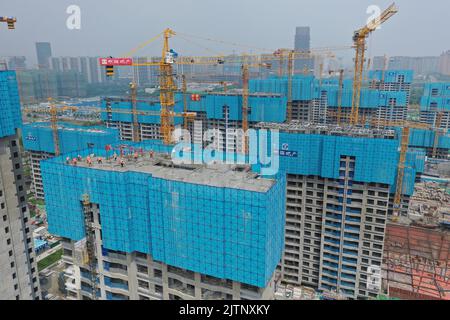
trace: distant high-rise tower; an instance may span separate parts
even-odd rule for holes
[[[304,26],[302,27],[297,27],[296,30],[294,47],[295,51],[300,52],[308,52],[310,49],[310,27]],[[296,72],[300,72],[305,69],[308,69],[308,72],[311,72],[314,68],[314,59],[296,59],[294,65]]]
[[[26,69],[26,57],[24,56],[10,56],[8,60],[8,69],[11,70],[18,70],[22,71]]]
[[[37,42],[36,45],[36,51],[37,55],[38,67],[40,69],[49,69],[50,64],[49,60],[52,55],[51,44],[48,42]]]
[[[295,41],[295,47],[294,45],[295,50],[300,51],[308,51],[310,48],[310,27],[298,27],[296,28]]]

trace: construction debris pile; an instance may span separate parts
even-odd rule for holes
[[[444,227],[450,223],[450,196],[442,186],[435,182],[422,182],[416,184],[415,192],[411,199],[408,212],[408,218],[412,221],[411,224],[431,228],[436,228],[439,226],[444,226]]]

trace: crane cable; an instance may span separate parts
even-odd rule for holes
[[[125,57],[130,57],[139,50],[143,48],[151,43],[156,40],[163,35],[164,32],[162,32],[157,35],[147,40],[123,55],[120,56]]]
[[[203,40],[216,42],[233,46],[249,48],[249,49],[253,49],[266,52],[273,52],[277,50],[278,49],[256,47],[249,45],[233,42],[204,37],[177,32],[177,35],[182,35],[195,38],[201,39]],[[347,45],[345,46],[339,46],[323,47],[311,48],[310,51],[313,52],[329,51],[354,49],[351,45]]]
[[[204,46],[200,44],[199,43],[192,40],[178,33],[176,35],[180,38],[187,42],[191,43],[197,46],[202,48],[206,51],[210,52],[221,57],[225,56],[225,54],[221,52],[219,52]]]
[[[216,42],[233,46],[238,47],[243,47],[258,50],[262,51],[271,52],[273,51],[273,49],[256,47],[249,45],[242,44],[234,42],[227,41],[204,37],[177,32],[178,35],[183,35],[189,37],[195,38],[208,41]]]

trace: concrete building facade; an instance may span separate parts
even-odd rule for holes
[[[280,151],[280,169],[286,172],[286,210],[285,243],[283,258],[278,268],[282,275],[282,283],[295,286],[305,285],[326,292],[337,292],[348,298],[355,299],[364,299],[376,297],[382,288],[372,285],[373,272],[380,271],[383,255],[383,247],[386,225],[392,205],[398,156],[398,138],[393,130],[355,130],[323,125],[292,124],[259,124],[261,128],[280,130],[280,146],[284,146],[283,152]],[[413,191],[415,177],[423,168],[423,153],[412,153],[407,158],[412,170],[404,173],[408,177],[404,182],[405,190],[403,211],[406,215],[409,197]],[[377,154],[383,154],[383,159],[377,160]],[[388,159],[392,159],[392,163],[388,165]]]
[[[11,71],[0,71],[0,105],[2,112],[0,119],[0,221],[0,300],[40,300],[40,291],[38,274],[33,246],[32,233],[30,229],[30,215],[27,207],[26,196],[26,189],[17,129],[21,126],[19,97],[15,73]]]

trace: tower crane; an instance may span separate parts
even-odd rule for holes
[[[139,110],[137,109],[129,111],[127,110],[112,108],[109,104],[106,108],[106,111],[99,111],[101,112],[105,112],[108,114],[130,114],[137,117],[138,116],[161,116],[161,113],[159,111],[155,111]],[[186,112],[178,113],[173,111],[169,111],[167,115],[173,117],[193,118],[196,116],[196,112]]]
[[[242,93],[242,127],[244,136],[243,147],[243,153],[246,154],[248,153],[248,138],[246,134],[246,133],[248,129],[248,107],[249,85],[249,67],[246,63],[242,67],[243,88]]]
[[[396,186],[396,191],[394,196],[393,207],[393,220],[397,221],[400,215],[401,207],[401,197],[403,190],[403,183],[404,173],[406,158],[406,154],[408,149],[410,133],[410,128],[425,129],[430,129],[430,125],[422,123],[407,121],[394,121],[372,120],[371,125],[375,127],[394,127],[392,126],[402,127],[401,137],[400,141],[400,153],[397,171]]]
[[[15,24],[17,21],[18,20],[14,17],[6,17],[0,16],[0,22],[4,22],[8,24],[7,25],[8,29],[12,30],[15,29]]]
[[[287,86],[288,84],[287,93],[287,120],[289,123],[292,119],[292,86],[293,66],[293,52],[291,49],[288,54],[288,65]]]
[[[140,140],[139,127],[137,111],[137,85],[134,81],[130,83],[130,95],[132,107],[133,123],[133,141],[135,142],[139,142]]]
[[[72,106],[67,106],[57,107],[53,102],[51,98],[48,98],[50,104],[48,108],[25,108],[24,111],[28,113],[41,113],[50,114],[50,120],[53,138],[54,148],[56,157],[60,155],[60,146],[58,130],[58,113],[70,110],[71,111],[77,111],[79,108]]]
[[[159,66],[160,70],[160,89],[161,119],[161,133],[165,144],[172,144],[172,132],[174,128],[173,116],[174,96],[174,91],[178,89],[175,84],[173,68],[173,64],[182,65],[192,65],[196,64],[207,65],[216,65],[225,63],[225,56],[182,57],[178,58],[178,56],[169,46],[169,38],[176,35],[175,31],[168,28],[163,31],[163,41],[162,56],[160,62],[131,63],[132,66]],[[269,65],[269,62],[263,63],[263,61],[273,61],[274,55],[269,56],[255,55],[247,55],[243,56],[235,56],[227,57],[226,62],[232,64],[239,64],[244,65],[251,56],[255,59],[251,62],[256,62],[260,65]],[[292,61],[296,56],[309,57],[313,55],[309,52],[305,53],[301,52],[295,52],[291,50],[289,54],[289,74],[292,74]],[[291,94],[288,94],[288,114],[290,114],[292,99]],[[290,76],[290,81],[289,89],[292,85],[292,76]],[[151,41],[155,40],[158,37],[153,37]],[[246,116],[243,121],[245,123]],[[289,92],[293,91],[290,88]]]
[[[292,100],[293,102],[292,93],[293,80],[294,68],[294,60],[300,58],[308,57],[312,58],[318,55],[310,52],[297,52],[293,50],[285,49],[280,49],[274,53],[280,55],[280,65],[282,62],[282,57],[287,53],[287,63],[288,61],[287,68],[287,120],[289,123],[292,119]],[[320,55],[331,57],[336,57],[332,52],[325,52]],[[321,64],[321,68],[320,74],[323,70],[323,64]],[[307,74],[308,70],[303,73]]]
[[[173,116],[171,116],[175,102],[174,101],[174,91],[177,89],[174,81],[172,63],[173,65],[173,53],[170,52],[169,45],[169,38],[176,33],[172,30],[168,28],[164,30],[164,38],[161,61],[160,64],[160,92],[161,114],[161,131],[163,134],[163,140],[165,144],[172,144],[172,133],[174,126]]]
[[[394,3],[381,13],[379,17],[372,20],[365,26],[354,32],[353,39],[354,45],[356,52],[355,56],[354,79],[353,86],[352,107],[350,120],[351,124],[356,125],[358,122],[360,100],[362,81],[364,65],[366,45],[366,38],[382,24],[398,12],[398,10]]]

